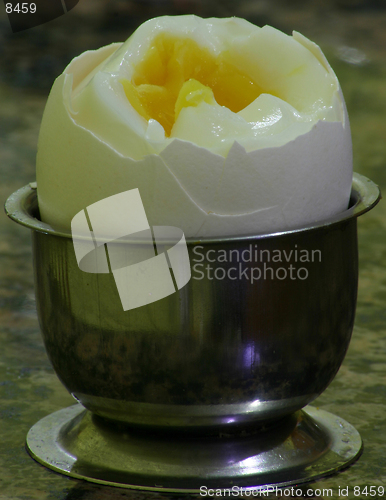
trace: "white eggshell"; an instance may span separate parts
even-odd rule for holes
[[[278,138],[273,134],[258,138],[255,150],[251,138],[240,144],[236,141],[207,148],[180,138],[164,138],[159,122],[148,123],[134,111],[117,82],[118,75],[109,76],[106,69],[114,65],[117,57],[128,57],[119,43],[94,51],[86,52],[74,60],[54,83],[45,110],[40,131],[37,159],[37,184],[41,219],[58,229],[69,230],[72,217],[84,208],[97,201],[123,191],[138,188],[150,225],[165,225],[180,227],[188,238],[247,235],[296,228],[328,217],[347,209],[352,183],[352,147],[348,117],[342,94],[338,84],[326,117],[312,124],[304,122],[291,133],[277,146]],[[319,65],[337,80],[319,48],[300,34],[295,33],[291,43],[297,43],[296,50],[307,51],[307,58],[316,58]],[[227,24],[240,38],[245,21]],[[277,40],[268,29],[269,35],[276,44],[285,44],[284,35]],[[290,105],[283,110],[289,116],[295,116]],[[274,109],[276,103],[263,104]],[[244,114],[247,118],[252,111],[246,109]]]

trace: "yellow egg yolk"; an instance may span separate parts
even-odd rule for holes
[[[147,120],[151,118],[158,121],[164,128],[166,136],[170,136],[171,130],[181,110],[188,106],[196,106],[202,102],[224,106],[235,112],[242,110],[259,96],[263,91],[259,85],[250,79],[248,75],[236,69],[229,60],[229,56],[226,51],[216,56],[207,49],[199,46],[196,42],[188,38],[182,39],[161,33],[154,40],[142,61],[135,67],[133,76],[131,81],[125,79],[121,80],[126,96],[135,110]]]

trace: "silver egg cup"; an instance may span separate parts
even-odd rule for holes
[[[5,205],[9,217],[32,230],[36,301],[40,326],[48,356],[60,380],[79,403],[47,416],[32,427],[27,436],[27,447],[32,457],[53,470],[94,482],[130,488],[170,492],[200,493],[200,488],[264,490],[308,482],[343,469],[360,455],[362,443],[358,432],[341,418],[307,405],[324,391],[336,374],[348,349],[355,317],[358,275],[357,217],[374,207],[380,198],[379,188],[364,177],[355,173],[349,209],[335,216],[304,227],[271,234],[194,240],[187,240],[192,276],[188,284],[175,293],[156,302],[127,311],[123,310],[112,274],[85,273],[78,268],[71,234],[57,231],[39,220],[36,189],[29,185],[11,195]]]

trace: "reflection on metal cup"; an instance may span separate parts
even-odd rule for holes
[[[285,416],[305,406],[323,392],[338,371],[349,344],[355,316],[358,272],[357,243],[357,217],[372,208],[379,199],[379,189],[364,177],[355,174],[350,208],[332,218],[306,227],[271,234],[186,241],[191,267],[191,280],[183,287],[162,299],[124,312],[112,273],[99,274],[82,272],[79,268],[70,234],[62,233],[39,221],[35,190],[27,186],[12,195],[5,206],[9,216],[32,230],[37,307],[42,332],[48,355],[59,378],[73,396],[88,409],[100,416],[134,425],[158,428],[212,428],[258,422],[262,423]]]

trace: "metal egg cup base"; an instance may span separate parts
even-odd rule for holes
[[[143,490],[178,493],[200,493],[200,487],[219,489],[243,488],[260,490],[300,485],[335,473],[349,465],[359,457],[362,451],[362,440],[357,430],[341,418],[325,411],[309,406],[283,419],[271,428],[253,433],[250,429],[237,435],[207,436],[203,435],[145,431],[117,425],[93,414],[81,405],[77,404],[48,415],[33,426],[27,436],[27,448],[32,457],[43,465],[55,471],[72,477],[106,485]]]
[[[6,212],[10,218],[32,230],[37,309],[47,353],[58,376],[68,390],[90,410],[79,404],[49,415],[33,426],[27,437],[27,449],[37,461],[60,473],[102,484],[165,492],[197,493],[202,485],[213,489],[284,487],[313,481],[339,471],[354,461],[361,453],[362,443],[358,432],[341,418],[311,407],[300,410],[324,391],[339,369],[349,344],[355,315],[358,267],[357,254],[357,218],[375,206],[380,198],[379,189],[365,177],[355,174],[350,205],[347,210],[328,219],[280,233],[186,241],[192,260],[199,245],[205,248],[204,265],[214,263],[209,256],[220,249],[241,255],[255,247],[261,251],[279,251],[291,256],[294,249],[318,250],[324,258],[309,262],[309,279],[284,280],[264,279],[256,283],[246,280],[191,279],[183,289],[145,307],[123,312],[112,276],[81,272],[75,257],[71,233],[58,231],[39,220],[36,186],[26,186],[9,197],[6,203]],[[244,433],[220,436],[188,433],[190,427],[216,427],[224,421],[224,407],[232,406],[230,414],[236,424],[258,424],[255,432],[246,427]],[[105,420],[96,413],[127,424],[149,426],[147,432]],[[260,424],[279,417],[283,419],[263,431]],[[255,263],[247,259],[241,263],[251,273]],[[167,431],[174,426],[185,429],[185,433]],[[155,432],[154,427],[165,427],[165,432]],[[227,269],[235,264],[228,260]],[[111,398],[115,404],[104,404]]]

